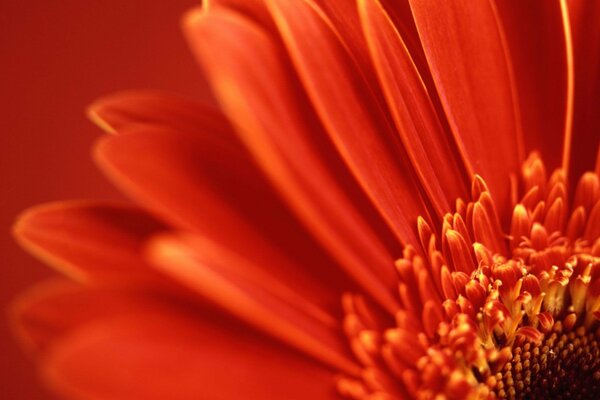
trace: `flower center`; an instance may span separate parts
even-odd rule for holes
[[[558,321],[540,343],[526,343],[513,347],[512,352],[513,356],[495,376],[497,382],[493,389],[498,398],[503,399],[597,399],[600,388],[600,330],[589,332],[583,326],[570,330]]]
[[[600,389],[600,180],[594,172],[582,175],[573,200],[568,199],[566,178],[561,170],[555,171],[547,180],[544,165],[535,153],[524,163],[520,185],[521,194],[514,192],[512,197],[517,199],[509,222],[501,219],[491,194],[483,180],[476,176],[472,188],[472,202],[457,201],[456,212],[443,217],[441,226],[436,232],[422,219],[418,222],[421,250],[409,245],[396,263],[398,275],[398,309],[391,319],[361,296],[348,294],[344,299],[344,329],[356,358],[365,367],[362,376],[340,378],[338,390],[348,398],[478,399],[597,398]]]

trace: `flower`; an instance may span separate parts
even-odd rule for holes
[[[24,296],[14,308],[19,337],[38,358],[47,383],[66,398],[132,399],[247,398],[319,399],[340,396],[352,399],[572,398],[594,398],[600,389],[600,167],[593,162],[598,150],[598,116],[590,112],[598,96],[595,45],[600,42],[597,26],[600,9],[596,2],[538,2],[525,5],[508,2],[359,1],[289,0],[250,1],[214,0],[184,16],[185,33],[212,86],[222,110],[157,92],[128,92],[101,99],[90,107],[90,117],[113,136],[101,139],[94,153],[100,166],[114,182],[137,201],[140,207],[96,202],[68,202],[37,207],[22,215],[14,230],[23,245],[71,278],[44,284]]]

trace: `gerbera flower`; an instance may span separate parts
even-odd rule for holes
[[[100,166],[140,207],[84,201],[45,205],[26,212],[14,228],[24,246],[72,279],[43,284],[24,296],[15,307],[18,335],[39,360],[44,378],[56,392],[68,398],[111,399],[273,398],[319,399],[597,398],[600,388],[600,170],[597,160],[600,121],[593,108],[598,104],[599,3],[590,1],[488,2],[271,0],[259,1],[214,0],[184,16],[184,33],[212,85],[221,110],[162,93],[128,92],[101,99],[90,107],[90,117],[111,134],[101,140],[94,153]]]

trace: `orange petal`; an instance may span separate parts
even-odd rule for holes
[[[206,310],[186,308],[140,294],[115,294],[111,292],[90,292],[74,288],[62,290],[55,288],[38,297],[34,310],[28,309],[29,327],[38,328],[48,326],[64,329],[59,335],[53,334],[46,337],[48,348],[41,360],[45,379],[58,394],[66,398],[107,399],[187,399],[191,398],[230,399],[244,398],[253,399],[276,398],[302,399],[307,398],[328,399],[333,387],[331,372],[323,368],[319,364],[252,332],[247,328]]]
[[[252,186],[252,190],[230,195],[239,202],[238,206],[244,206],[253,211],[258,210],[258,224],[272,228],[274,224],[282,230],[271,234],[277,238],[285,232],[287,241],[294,241],[294,245],[298,245],[295,240],[300,239],[308,244],[307,235],[302,234],[294,235],[300,228],[293,224],[290,217],[282,215],[282,207],[255,166],[227,120],[221,112],[208,105],[165,93],[150,91],[137,91],[114,94],[96,101],[88,110],[103,125],[115,130],[141,132],[163,130],[165,135],[174,130],[196,136],[203,150],[204,158],[229,160],[233,162],[235,171],[239,176],[230,178],[233,188],[245,189],[245,185],[241,185],[235,180],[243,180],[258,186]],[[320,255],[319,250],[313,248],[303,248],[302,252]],[[211,169],[220,170],[217,166],[212,167],[209,165],[205,168],[209,173]],[[221,176],[216,180],[223,180]],[[311,262],[315,263],[314,256]]]
[[[542,152],[545,164],[552,170],[561,165],[563,138],[565,131],[567,104],[567,79],[568,71],[565,36],[560,4],[556,1],[525,2],[517,0],[495,1],[505,30],[514,68],[520,104],[526,150],[528,153],[537,149]]]
[[[414,227],[417,217],[428,213],[400,141],[378,99],[369,89],[359,67],[354,62],[320,10],[308,0],[302,1],[268,0],[267,4],[279,29],[288,51],[307,93],[327,131],[350,169],[365,191],[402,243],[418,243]]]
[[[134,282],[152,284],[165,283],[163,279],[144,262],[140,254],[141,247],[146,239],[157,232],[164,231],[167,227],[143,211],[131,206],[97,202],[62,202],[35,207],[25,212],[18,220],[14,228],[15,235],[21,244],[35,255],[65,274],[79,281],[95,283],[108,283],[121,285]]]
[[[97,154],[101,164],[123,189],[166,218],[183,228],[196,231],[225,247],[230,248],[269,270],[270,263],[290,265],[287,255],[297,262],[293,267],[276,271],[282,280],[293,272],[312,278],[303,286],[319,304],[330,306],[337,304],[343,288],[348,284],[348,280],[335,264],[316,247],[272,194],[271,190],[258,174],[248,160],[232,157],[205,143],[201,137],[163,129],[147,128],[110,137],[100,143]]]
[[[225,8],[229,11],[234,11],[247,17],[265,28],[274,28],[272,21],[269,15],[263,0],[210,0],[202,2],[202,12],[207,13],[213,12],[213,10],[218,11],[221,9]]]
[[[569,173],[569,182],[573,188],[579,178],[585,171],[593,170],[597,152],[600,148],[600,113],[598,113],[598,105],[600,101],[600,53],[600,26],[598,22],[600,18],[600,1],[568,0],[568,6],[571,25],[574,57],[575,95],[573,135],[571,150],[571,163]]]
[[[428,0],[410,0],[417,27],[444,107],[460,150],[474,172],[482,175],[489,184],[494,197],[501,200],[501,210],[507,204],[509,195],[508,174],[517,170],[523,157],[523,149],[520,124],[518,120],[515,87],[505,41],[494,6],[490,1],[464,2],[443,2]]]
[[[405,147],[421,183],[440,216],[450,209],[457,198],[465,198],[467,192],[463,172],[459,167],[459,163],[455,156],[424,85],[405,45],[388,16],[376,0],[360,0],[359,4],[363,27],[380,80],[384,90],[389,107]]]
[[[116,290],[98,289],[91,288],[69,281],[56,279],[38,284],[21,295],[12,307],[11,312],[11,321],[20,341],[29,352],[45,355],[55,342],[78,328],[95,320],[109,317],[135,315],[153,310],[157,304],[146,297],[138,296],[130,296]]]
[[[208,131],[212,132],[215,140],[227,135],[231,130],[229,122],[217,109],[210,105],[179,96],[157,91],[129,91],[112,94],[99,99],[88,107],[88,116],[101,127],[111,133],[117,132],[133,124],[142,124],[162,126],[188,132]]]
[[[338,38],[349,52],[367,79],[370,89],[381,96],[380,89],[370,58],[367,44],[360,25],[358,11],[354,2],[345,0],[314,0],[314,3],[326,17],[336,32]],[[427,66],[410,10],[406,2],[395,2],[391,1],[390,7],[400,32],[407,38],[408,46],[422,71],[426,73],[427,83],[433,85],[428,71]],[[225,7],[247,16],[275,35],[277,30],[263,0],[213,0],[202,5],[205,13],[214,8]]]
[[[201,237],[185,237],[181,238],[166,236],[157,238],[149,246],[149,256],[154,264],[187,286],[223,307],[239,318],[296,347],[314,357],[350,373],[356,373],[357,368],[345,355],[345,341],[340,328],[334,319],[314,305],[309,297],[303,298],[300,292],[291,288],[292,282],[280,282],[270,276],[258,265],[231,250]]]
[[[390,279],[394,277],[393,261],[374,232],[356,208],[342,185],[344,175],[332,175],[329,162],[331,158],[322,156],[328,145],[316,135],[319,131],[318,125],[311,124],[312,114],[297,112],[305,109],[295,96],[298,95],[275,45],[259,27],[235,13],[221,11],[204,14],[200,11],[194,11],[187,15],[185,27],[189,42],[213,83],[216,94],[228,115],[264,170],[304,223],[358,283],[370,294],[390,311],[397,305],[391,294]]]
[[[372,68],[369,59],[366,42],[359,25],[358,14],[354,2],[343,0],[315,0],[315,4],[319,6],[323,12],[331,22],[333,26],[338,33],[340,39],[352,54],[355,60],[360,64],[363,69],[368,71]],[[260,0],[212,0],[204,7],[204,12],[208,12],[215,7],[225,7],[249,17],[271,31],[275,31],[276,29],[264,1]]]
[[[392,0],[382,0],[380,3],[385,11],[389,16],[396,30],[397,30],[410,51],[410,54],[418,60],[417,63],[420,72],[424,72],[420,68],[428,69],[427,64],[420,41],[417,30],[409,3],[407,0],[400,1]],[[423,64],[420,63],[422,60]]]

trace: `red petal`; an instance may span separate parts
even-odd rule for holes
[[[568,71],[564,25],[559,2],[508,0],[510,1],[495,1],[506,33],[515,72],[526,148],[528,152],[538,149],[542,152],[545,164],[552,170],[561,165],[562,149],[566,126]]]
[[[405,243],[418,243],[414,227],[418,216],[427,214],[423,199],[401,145],[377,98],[369,89],[359,67],[355,64],[335,33],[316,7],[305,1],[269,0],[267,4],[273,16],[297,71],[316,110],[328,133],[352,172],[377,208],[401,241]]]
[[[597,153],[600,148],[600,114],[597,109],[600,102],[600,23],[600,1],[570,0],[568,2],[572,34],[574,58],[575,92],[574,119],[569,180],[573,188],[581,175],[585,172],[593,169]]]
[[[164,314],[159,316],[140,316],[132,320],[106,321],[79,332],[59,347],[46,364],[46,378],[57,391],[72,398],[106,399],[111,400],[144,399],[150,400],[203,398],[219,400],[280,398],[294,400],[336,398],[331,383],[332,373],[289,351],[265,344],[262,339],[246,335],[241,332],[230,332],[218,326],[208,326],[196,327],[194,321],[179,318]]]
[[[372,69],[365,39],[360,28],[357,10],[354,2],[345,0],[314,0],[316,4],[328,18],[344,44],[352,54],[355,60],[360,64],[363,69],[372,73]],[[205,12],[209,12],[214,7],[225,7],[247,16],[256,21],[260,22],[262,26],[276,32],[276,30],[267,8],[265,2],[261,0],[215,0],[208,3],[208,7],[204,6]]]
[[[30,327],[66,325],[63,334],[47,336],[48,351],[42,361],[45,379],[62,397],[75,398],[118,400],[133,399],[176,399],[205,398],[226,400],[239,398],[256,399],[272,398],[301,399],[309,398],[322,399],[332,398],[333,379],[330,372],[308,359],[217,315],[211,315],[205,310],[185,308],[140,294],[134,295],[121,294],[116,296],[111,292],[90,292],[74,289],[61,290],[57,288],[39,296],[34,305],[36,310],[29,309]],[[103,310],[105,303],[109,311]]]
[[[225,8],[229,11],[234,11],[249,18],[254,22],[258,23],[265,28],[274,28],[273,23],[269,15],[263,0],[211,0],[202,3],[202,12],[207,13],[213,12],[213,10],[219,11],[219,9]]]
[[[217,109],[210,105],[198,102],[178,96],[156,91],[130,91],[113,94],[99,99],[88,107],[88,114],[92,120],[107,131],[112,132],[120,131],[134,124],[141,124],[161,126],[187,132],[210,131],[215,140],[224,140],[231,130],[229,122]]]
[[[149,255],[156,265],[187,286],[220,305],[238,317],[282,341],[297,347],[312,356],[347,372],[356,373],[358,368],[346,357],[345,340],[335,319],[318,308],[310,297],[310,293],[301,293],[301,290],[292,289],[293,282],[280,282],[274,277],[269,277],[265,267],[241,256],[233,251],[201,237],[186,237],[180,238],[166,236],[155,240],[149,249]],[[287,267],[272,259],[274,267]]]
[[[467,191],[464,179],[464,171],[459,168],[459,164],[455,156],[424,85],[405,45],[389,18],[379,3],[374,0],[361,0],[359,3],[365,35],[368,40],[372,56],[392,114],[405,147],[423,186],[440,217],[451,209],[456,198],[465,198]]]
[[[234,161],[236,172],[237,176],[229,179],[234,182],[231,189],[243,190],[230,195],[240,207],[249,209],[257,215],[259,225],[280,230],[270,233],[275,239],[286,233],[285,242],[294,242],[294,248],[301,247],[301,252],[293,256],[300,258],[302,253],[311,254],[310,263],[317,263],[316,259],[323,258],[321,252],[313,246],[308,238],[291,218],[281,212],[282,208],[271,189],[255,166],[227,120],[221,112],[208,105],[183,98],[159,92],[136,91],[120,93],[98,100],[89,109],[91,114],[104,125],[122,131],[133,130],[137,132],[155,131],[165,127],[165,135],[173,130],[190,133],[202,141],[203,154],[211,155],[210,159],[221,159]],[[252,186],[253,190],[244,192],[245,185],[239,185],[238,180],[246,180],[258,186]],[[220,169],[209,165],[204,170]]]
[[[266,34],[248,20],[229,12],[214,12],[204,15],[200,10],[188,14],[186,25],[188,39],[211,79],[216,93],[228,115],[264,170],[303,221],[364,289],[390,310],[395,309],[395,302],[387,288],[394,275],[391,258],[362,216],[356,209],[339,182],[341,176],[333,176],[327,162],[330,158],[320,156],[327,147],[313,132],[319,132],[317,125],[311,125],[311,114],[301,114],[297,110],[305,110],[295,97],[298,93],[290,80],[276,47]]]
[[[134,282],[138,285],[142,282],[156,284],[165,281],[145,263],[140,254],[141,247],[147,238],[156,233],[168,228],[146,213],[134,207],[107,203],[83,202],[64,202],[39,206],[29,210],[20,217],[14,228],[15,234],[22,245],[34,254],[67,275],[80,281],[97,283],[125,284]]]
[[[268,266],[271,261],[287,260],[283,254],[287,254],[305,269],[302,274],[314,277],[310,284],[304,286],[319,304],[338,305],[340,293],[349,282],[329,259],[313,244],[272,195],[269,188],[248,160],[219,152],[219,150],[206,144],[202,137],[161,129],[146,129],[111,137],[103,141],[98,148],[99,161],[117,183],[143,203],[181,227],[199,232],[225,247],[230,248],[259,264]],[[296,267],[295,272],[300,273],[300,267]],[[285,276],[284,271],[279,271],[280,275]]]
[[[465,2],[422,0],[410,0],[417,27],[443,104],[458,145],[465,159],[472,166],[472,171],[483,176],[488,183],[495,198],[500,200],[504,211],[509,195],[509,173],[517,171],[523,156],[523,149],[520,126],[517,122],[514,83],[504,38],[493,4],[487,1]]]
[[[35,286],[20,296],[12,308],[12,322],[20,340],[30,352],[46,354],[55,342],[78,328],[95,320],[109,317],[135,315],[153,310],[158,303],[152,302],[147,298],[127,296],[122,292],[100,289],[92,289],[70,281],[62,280],[44,282]],[[122,306],[126,301],[127,307]]]

